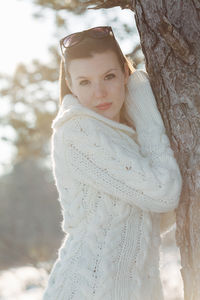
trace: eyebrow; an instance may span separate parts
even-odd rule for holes
[[[116,68],[112,68],[110,69],[103,74],[104,75],[110,72],[110,71],[117,70],[119,69]],[[76,79],[87,78],[86,76],[79,76],[77,77],[76,78]]]

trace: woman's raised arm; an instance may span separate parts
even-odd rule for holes
[[[182,179],[173,152],[170,147],[168,139],[163,128],[159,133],[160,146],[164,150],[161,158],[152,162],[150,158],[144,156],[140,153],[138,145],[133,142],[128,148],[123,146],[123,140],[112,140],[112,136],[108,135],[105,126],[101,127],[101,121],[85,116],[81,117],[76,117],[67,122],[63,127],[63,146],[65,153],[65,163],[69,171],[68,175],[99,190],[128,203],[137,206],[146,211],[161,212],[166,212],[172,210],[178,206],[182,183]]]

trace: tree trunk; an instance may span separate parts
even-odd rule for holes
[[[177,245],[180,249],[182,270],[181,271],[184,287],[184,300],[200,300],[200,49],[200,0],[156,0],[152,1],[146,0],[135,1],[135,18],[140,37],[142,49],[145,56],[146,67],[157,102],[161,114],[173,149],[182,174],[183,182],[183,187],[179,206],[176,212],[177,221],[176,238]]]

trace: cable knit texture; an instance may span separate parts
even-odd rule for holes
[[[182,185],[182,177],[163,124],[150,84],[147,73],[141,70],[136,70],[129,78],[127,87],[128,91],[125,103],[126,118],[134,124],[136,129],[109,119],[81,105],[76,98],[71,95],[66,95],[57,115],[52,124],[53,131],[52,140],[52,161],[53,171],[63,215],[62,229],[67,234],[58,252],[58,257],[52,268],[44,295],[42,300],[163,300],[163,294],[159,269],[159,248],[161,240],[161,236],[175,221],[174,209],[178,206]]]

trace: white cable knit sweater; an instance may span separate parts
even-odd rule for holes
[[[127,98],[125,104],[127,118],[135,124],[136,130],[128,126],[109,119],[81,105],[76,98],[71,95],[65,95],[58,114],[52,124],[53,131],[52,140],[52,155],[53,171],[62,209],[63,217],[62,228],[67,234],[59,250],[57,259],[51,271],[43,300],[163,300],[163,295],[159,271],[159,246],[161,241],[160,234],[166,230],[174,221],[174,209],[178,206],[182,185],[182,177],[168,139],[162,119],[157,107],[146,72],[137,69],[129,78]]]

